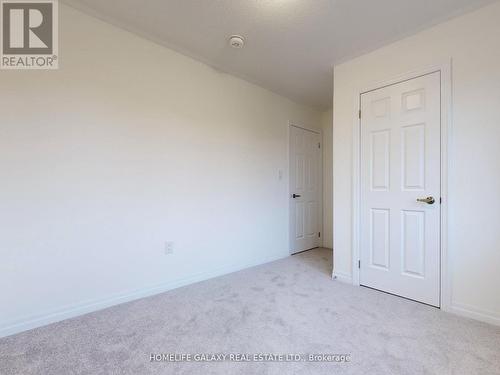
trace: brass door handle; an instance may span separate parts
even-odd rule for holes
[[[431,197],[421,198],[417,199],[417,202],[426,203],[430,205],[434,204],[435,202],[435,201],[434,197],[430,196]]]

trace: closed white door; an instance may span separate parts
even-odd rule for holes
[[[322,221],[321,190],[322,173],[321,166],[321,153],[320,134],[294,126],[290,126],[290,222],[291,244],[291,253],[295,253],[306,250],[312,249],[320,246],[320,241]]]
[[[361,201],[360,284],[435,306],[440,307],[440,121],[440,72],[430,74],[369,92],[361,95]]]

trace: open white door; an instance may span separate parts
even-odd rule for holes
[[[322,191],[321,186],[322,180],[321,157],[321,141],[320,134],[291,125],[290,130],[290,222],[291,244],[291,253],[295,253],[315,248],[320,246],[320,241],[322,222]]]
[[[441,103],[440,72],[431,74],[375,90],[361,95],[361,189],[360,226],[361,232],[360,255],[360,284],[439,307],[440,301],[440,136]]]

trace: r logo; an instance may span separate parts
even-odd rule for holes
[[[3,54],[52,54],[52,3],[14,3],[6,2],[2,4],[3,8]]]

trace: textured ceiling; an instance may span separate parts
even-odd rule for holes
[[[76,8],[204,62],[219,70],[238,76],[302,103],[325,109],[331,107],[332,95],[332,69],[333,65],[409,35],[429,26],[498,0],[142,0],[63,0]],[[228,47],[227,40],[231,34],[241,34],[247,39],[245,49],[237,50]]]

